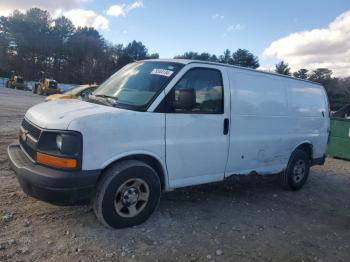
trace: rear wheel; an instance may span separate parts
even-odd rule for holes
[[[129,227],[143,223],[154,211],[159,201],[161,190],[160,180],[155,170],[150,166],[140,161],[132,160],[127,160],[109,168],[103,175],[103,177],[98,185],[96,194],[93,205],[95,214],[99,221],[105,225],[114,228],[122,228]]]
[[[11,87],[9,85],[9,81],[7,81],[6,84],[5,88],[6,87],[7,88]]]
[[[282,186],[287,189],[293,190],[297,190],[301,189],[306,182],[309,174],[310,166],[310,158],[308,154],[303,150],[297,149],[292,154],[287,167],[285,171],[280,174],[280,181]]]

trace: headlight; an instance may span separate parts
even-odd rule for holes
[[[63,139],[61,134],[58,134],[56,137],[56,144],[58,149],[61,150],[62,150],[62,143]]]
[[[78,132],[74,131],[68,131],[64,130],[60,131],[56,130],[50,131],[49,130],[41,133],[38,143],[37,148],[36,159],[38,163],[49,166],[57,168],[72,169],[80,169],[82,161],[82,134]]]
[[[73,131],[66,131],[60,132],[50,131],[46,131],[41,134],[38,144],[38,150],[44,152],[51,152],[57,154],[68,156],[77,156],[81,154],[82,148],[82,137],[80,133]]]

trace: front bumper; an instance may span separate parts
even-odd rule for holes
[[[95,193],[95,189],[100,172],[100,170],[82,171],[63,171],[39,165],[34,163],[27,157],[18,144],[14,144],[9,146],[8,147],[7,152],[13,169],[16,173],[18,180],[24,192],[33,197],[43,201],[58,205],[75,205],[88,203],[91,200]]]

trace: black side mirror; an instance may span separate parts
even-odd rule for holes
[[[180,89],[178,90],[178,94],[177,101],[174,102],[173,107],[174,110],[178,109],[183,110],[191,110],[194,108],[196,101],[195,90],[192,88],[188,88],[186,89]]]

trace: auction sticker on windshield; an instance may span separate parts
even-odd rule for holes
[[[164,76],[169,77],[173,74],[173,71],[164,69],[160,69],[156,68],[152,70],[151,73],[151,74]]]

